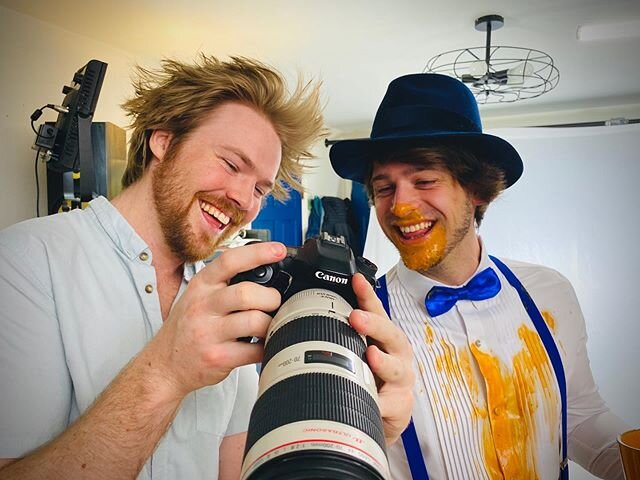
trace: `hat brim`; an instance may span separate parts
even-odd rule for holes
[[[332,166],[338,175],[364,184],[371,164],[385,150],[401,147],[419,147],[453,143],[467,149],[479,159],[495,165],[504,171],[506,187],[513,185],[520,177],[523,171],[523,162],[515,148],[502,138],[487,134],[474,132],[463,133],[459,132],[436,132],[438,133],[407,136],[381,137],[373,139],[358,139],[338,141],[331,148],[329,153]]]

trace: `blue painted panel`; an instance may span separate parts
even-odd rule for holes
[[[281,242],[288,246],[300,246],[302,241],[302,224],[301,197],[299,193],[291,190],[289,199],[285,204],[275,200],[270,196],[266,201],[264,206],[255,220],[251,224],[253,229],[268,229],[271,233],[271,240]]]

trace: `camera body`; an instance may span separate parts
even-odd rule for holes
[[[300,247],[288,247],[287,257],[276,263],[260,266],[252,270],[240,273],[231,279],[230,284],[248,281],[275,288],[281,293],[283,305],[290,297],[301,291],[316,288],[331,290],[346,300],[353,308],[357,308],[357,301],[351,286],[351,277],[356,273],[362,273],[369,283],[373,286],[375,282],[376,265],[364,258],[355,255],[342,236],[333,236],[321,231],[320,237],[309,239]]]

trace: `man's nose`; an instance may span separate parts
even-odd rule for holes
[[[254,193],[254,184],[246,179],[238,179],[233,181],[232,181],[227,185],[226,196],[230,200],[240,209],[244,211],[250,210],[256,200]]]
[[[390,211],[397,217],[405,217],[417,210],[417,205],[415,195],[412,189],[407,188],[397,184],[394,194],[393,203]]]

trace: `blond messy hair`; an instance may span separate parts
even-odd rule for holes
[[[232,57],[227,61],[222,61],[212,56],[201,54],[193,65],[165,58],[157,71],[136,67],[137,78],[133,81],[135,96],[121,105],[131,119],[131,135],[126,169],[122,179],[123,188],[130,186],[142,177],[153,156],[148,143],[153,130],[162,129],[172,132],[171,148],[176,148],[200,123],[215,108],[226,102],[235,101],[247,104],[263,114],[273,125],[282,145],[282,158],[272,193],[276,199],[283,200],[289,196],[283,181],[297,191],[303,192],[300,178],[305,168],[304,161],[313,158],[309,148],[325,134],[319,96],[319,82],[305,82],[300,78],[293,93],[289,94],[283,75],[259,61],[242,57]]]

